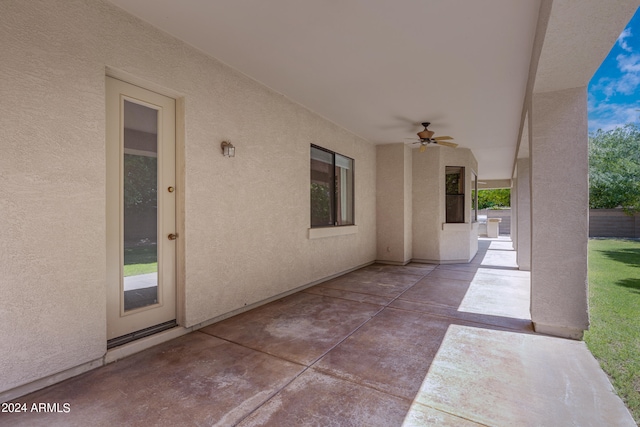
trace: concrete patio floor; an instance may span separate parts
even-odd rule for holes
[[[529,317],[529,273],[517,270],[510,241],[503,239],[481,239],[479,253],[471,264],[439,265],[411,264],[403,267],[375,264],[334,279],[16,400],[31,407],[34,402],[69,404],[69,413],[0,413],[0,426],[125,426],[152,425],[393,426],[443,425],[448,426],[635,426],[635,422],[584,343],[534,334]]]

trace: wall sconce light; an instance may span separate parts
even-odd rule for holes
[[[229,157],[235,157],[235,148],[230,142],[224,141],[221,144],[222,152],[224,156]]]

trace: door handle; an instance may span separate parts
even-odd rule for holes
[[[168,239],[171,240],[176,240],[178,236],[179,235],[175,234],[172,233],[168,235]]]

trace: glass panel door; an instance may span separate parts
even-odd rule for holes
[[[107,130],[106,135],[106,182],[107,344],[108,349],[176,323],[176,258],[178,234],[176,228],[176,177],[175,142],[175,100],[165,96],[107,76],[106,83]]]

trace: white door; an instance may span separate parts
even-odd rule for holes
[[[107,338],[111,346],[139,337],[174,323],[176,316],[176,284],[175,157],[175,100],[159,94],[107,76],[106,83],[106,106],[107,120],[106,143],[107,171],[106,217],[107,247]]]

